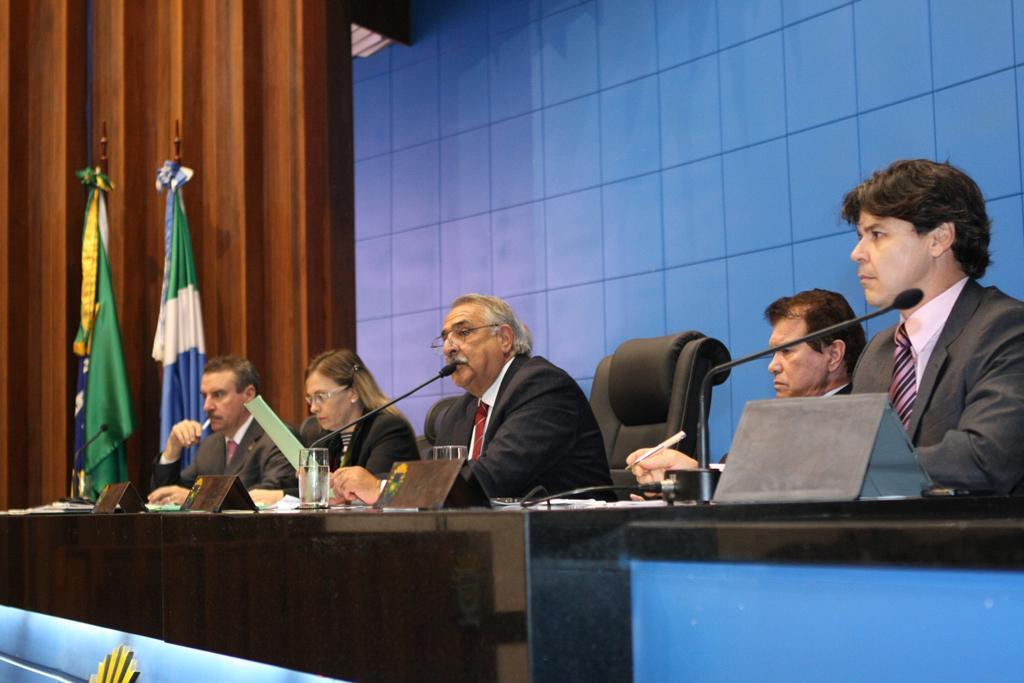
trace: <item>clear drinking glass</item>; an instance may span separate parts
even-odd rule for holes
[[[329,452],[327,448],[304,448],[299,450],[299,465],[297,473],[299,489],[300,508],[307,509],[324,509],[329,507],[330,487]]]
[[[77,477],[75,483],[75,495],[79,498],[89,501],[95,501],[97,497],[94,493],[92,476],[83,470],[77,472]]]
[[[438,460],[449,460],[456,459],[465,460],[467,456],[467,447],[460,445],[442,445],[440,446],[434,446],[431,450],[431,459]]]

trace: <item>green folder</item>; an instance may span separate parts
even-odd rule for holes
[[[303,446],[290,429],[277,415],[261,396],[257,396],[245,404],[245,406],[290,463],[298,470],[299,452]]]

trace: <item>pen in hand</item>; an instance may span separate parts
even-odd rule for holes
[[[653,455],[674,444],[686,437],[685,431],[681,430],[645,452],[630,465],[631,467],[636,465]]]

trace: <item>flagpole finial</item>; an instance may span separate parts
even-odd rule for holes
[[[175,163],[181,165],[181,153],[180,122],[176,118],[175,123],[174,152],[173,158]]]
[[[106,174],[107,172],[107,148],[108,142],[106,121],[102,121],[102,129],[100,141],[100,153],[99,158],[100,162],[99,166],[100,172]]]

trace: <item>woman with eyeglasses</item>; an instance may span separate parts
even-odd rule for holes
[[[304,422],[300,430],[300,439],[308,446],[330,433],[354,421],[362,415],[383,405],[389,400],[356,353],[348,349],[325,351],[313,358],[306,369],[305,399],[313,416]],[[408,421],[392,406],[318,445],[329,448],[331,472],[340,467],[360,466],[377,475],[386,475],[395,461],[417,460],[419,456],[414,432]],[[252,490],[255,502],[274,503],[286,494],[297,495],[297,490]]]

